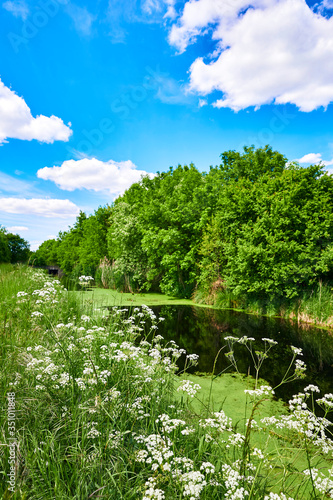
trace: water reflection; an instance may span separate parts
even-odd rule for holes
[[[278,385],[289,365],[292,357],[290,346],[301,347],[304,353],[302,360],[307,364],[307,374],[306,379],[282,386],[276,391],[277,396],[286,400],[310,383],[318,385],[323,392],[333,392],[333,336],[321,329],[300,327],[286,320],[256,316],[229,310],[218,310],[187,306],[161,306],[152,308],[157,316],[165,317],[165,321],[160,323],[158,333],[162,335],[166,341],[173,340],[181,347],[185,348],[188,353],[200,354],[199,363],[192,371],[206,372],[211,373],[213,368],[214,360],[219,350],[226,344],[224,337],[230,335],[241,338],[244,334],[257,340],[256,345],[260,348],[265,347],[260,338],[267,337],[275,340],[279,343],[271,349],[269,357],[264,363],[260,375],[273,386]],[[253,366],[250,355],[244,346],[236,345],[235,354],[240,372],[254,374]],[[215,374],[220,373],[228,367],[229,363],[224,354],[227,349],[223,349],[216,363]]]

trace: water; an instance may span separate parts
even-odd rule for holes
[[[181,347],[186,349],[188,353],[194,353],[199,355],[199,364],[192,371],[212,373],[214,360],[219,350],[226,344],[224,337],[231,335],[239,338],[245,335],[256,339],[255,347],[262,350],[264,345],[261,340],[264,336],[273,339],[279,343],[271,349],[268,359],[264,361],[260,376],[266,380],[274,387],[278,385],[287,369],[292,358],[291,345],[302,348],[304,355],[300,357],[307,365],[306,379],[284,385],[276,391],[276,396],[286,400],[309,384],[318,385],[323,393],[333,392],[333,336],[324,330],[312,327],[300,327],[292,322],[281,319],[250,315],[232,310],[219,310],[187,306],[160,306],[152,308],[157,316],[161,316],[165,318],[159,325],[158,333],[162,335],[166,341],[173,340]],[[240,372],[254,374],[254,370],[250,355],[244,346],[236,344],[235,355]],[[224,354],[228,349],[224,348],[218,357],[215,369],[215,375],[228,368],[229,363]],[[182,360],[178,367],[183,368]]]

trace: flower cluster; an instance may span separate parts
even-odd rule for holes
[[[274,493],[271,492],[269,495],[265,495],[264,500],[294,500],[292,497],[288,496],[288,497],[283,493],[278,494]]]
[[[240,474],[238,470],[230,465],[224,464],[222,467],[223,476],[227,490],[225,497],[225,499],[232,500],[242,500],[246,498],[249,494],[248,490],[243,486],[246,481],[250,483],[253,479],[252,476],[246,478]]]
[[[90,276],[81,275],[78,279],[81,286],[86,287],[90,286],[92,281],[94,280],[94,278]]]
[[[140,435],[135,437],[137,442],[144,445],[147,449],[138,451],[136,457],[136,461],[142,463],[149,464],[153,472],[160,470],[162,478],[165,473],[169,474],[174,484],[178,484],[180,489],[183,493],[184,497],[190,497],[190,500],[194,500],[199,499],[202,491],[208,483],[205,477],[215,472],[215,467],[210,462],[203,462],[200,467],[200,470],[195,470],[193,461],[184,457],[175,457],[172,450],[173,442],[167,437],[162,437],[159,435],[153,434],[146,436]],[[157,484],[157,476],[148,481],[149,488],[146,490],[144,498],[154,498],[152,487],[156,488]],[[164,493],[159,488],[159,494]],[[167,420],[164,415],[164,421]]]
[[[260,389],[248,390],[244,390],[244,392],[253,398],[260,398],[265,395],[269,395],[274,394],[274,390],[269,386],[260,386]]]
[[[262,424],[269,426],[273,426],[277,429],[285,429],[294,432],[311,440],[312,444],[320,449],[323,454],[333,453],[333,442],[327,435],[326,429],[332,424],[326,418],[316,416],[308,407],[306,401],[310,395],[308,386],[304,392],[293,396],[293,397],[289,402],[289,406],[291,413],[287,415],[281,415],[277,417],[266,417],[261,420]],[[316,401],[320,402],[331,396],[329,394],[324,396],[325,397]],[[316,386],[311,386],[313,390],[317,392]]]
[[[197,392],[201,389],[201,386],[198,384],[194,384],[192,381],[188,380],[183,380],[180,385],[177,389],[178,392],[185,392],[188,396],[193,397],[195,396]]]
[[[329,477],[325,476],[322,472],[320,472],[315,467],[310,470],[304,470],[304,476],[311,476],[314,485],[317,491],[326,496],[333,498],[333,468],[327,471]]]

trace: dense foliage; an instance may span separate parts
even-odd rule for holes
[[[145,177],[133,185],[109,207],[100,208],[90,217],[81,212],[74,227],[59,235],[58,241],[46,241],[36,253],[36,261],[48,263],[55,260],[66,273],[95,275],[104,285],[128,291],[154,290],[178,296],[189,297],[195,292],[209,296],[217,289],[230,291],[236,296],[255,296],[266,300],[281,297],[294,298],[321,280],[330,281],[333,267],[333,178],[319,166],[301,167],[296,163],[289,163],[283,155],[267,146],[263,148],[245,147],[243,153],[228,151],[221,155],[222,163],[206,172],[200,173],[194,165],[171,168],[167,172],[159,173],[152,179]],[[104,257],[102,267],[98,267]]]
[[[27,262],[31,253],[28,242],[16,234],[8,233],[6,229],[0,226],[0,263],[16,263],[20,262],[23,263]]]
[[[45,266],[58,264],[65,273],[69,275],[79,276],[81,274],[90,274],[94,275],[101,259],[107,255],[107,246],[106,242],[107,232],[111,210],[109,206],[98,208],[95,213],[87,217],[85,213],[81,212],[72,228],[67,231],[59,233],[57,240],[53,239],[44,241],[33,255],[32,260],[35,266]]]

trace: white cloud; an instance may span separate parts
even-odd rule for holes
[[[56,217],[65,218],[78,215],[79,213],[79,209],[75,204],[68,200],[52,199],[42,199],[34,198],[30,199],[10,198],[0,198],[0,212],[14,214],[35,215],[43,217]]]
[[[5,172],[0,172],[0,193],[15,194],[20,194],[24,193],[26,196],[28,192],[31,194],[33,187],[29,182],[23,181],[14,177],[4,173]]]
[[[156,72],[154,78],[154,82],[157,87],[156,96],[161,102],[169,104],[183,104],[196,102],[195,97],[191,94],[187,92],[187,87],[184,83],[172,78],[165,74]]]
[[[106,19],[110,26],[110,30],[109,35],[113,43],[124,43],[127,35],[126,24],[131,23],[140,23],[151,24],[156,23],[160,24],[176,18],[177,14],[175,8],[176,0],[128,0],[124,1],[120,0],[108,0],[108,7],[106,13]]]
[[[72,133],[71,129],[63,123],[61,119],[53,115],[50,118],[43,115],[38,115],[37,117],[33,117],[30,109],[25,102],[23,98],[18,96],[15,92],[6,87],[0,78],[0,144],[4,142],[9,138],[13,138],[25,140],[31,140],[36,139],[42,142],[51,143],[58,140],[63,141],[67,141]]]
[[[319,153],[310,153],[305,155],[301,158],[294,161],[296,161],[303,164],[312,164],[316,165],[320,163],[325,164],[323,165],[328,166],[333,165],[333,159],[331,160],[324,160],[322,159],[322,155]]]
[[[75,29],[80,33],[86,36],[91,35],[92,25],[95,20],[96,20],[96,16],[95,16],[88,11],[86,7],[81,7],[76,5],[72,3],[69,3],[66,9],[67,12],[74,22]]]
[[[16,234],[18,232],[24,231],[28,231],[29,229],[28,227],[24,226],[12,226],[7,228],[7,231]]]
[[[74,23],[75,29],[80,33],[86,36],[91,34],[92,26],[93,22],[96,20],[97,16],[90,13],[87,8],[76,5],[69,0],[50,0],[55,4],[65,5],[65,12],[70,16]],[[30,14],[29,8],[25,0],[8,0],[1,5],[6,10],[10,12],[16,17],[20,17],[24,22]],[[41,8],[43,9],[43,2],[39,2]]]
[[[322,162],[325,166],[329,166],[333,165],[333,158],[330,160],[322,160]]]
[[[2,4],[2,7],[6,10],[12,13],[15,17],[20,17],[23,21],[27,18],[29,13],[29,9],[25,1],[23,0],[18,0],[14,1],[7,1]]]
[[[294,160],[300,163],[309,163],[316,164],[322,161],[322,157],[320,153],[310,153],[303,156],[304,157]]]
[[[123,192],[132,184],[139,181],[142,175],[147,175],[146,171],[137,170],[135,165],[130,161],[116,162],[112,160],[105,162],[99,160],[95,158],[90,159],[86,158],[84,159],[64,161],[61,166],[45,167],[37,171],[37,176],[42,179],[53,181],[56,185],[62,189],[70,191],[77,189],[85,189],[95,191],[108,191],[112,194],[117,195]],[[152,177],[154,174],[147,174]]]
[[[190,67],[190,90],[201,95],[207,95],[215,91],[222,91],[222,98],[212,103],[217,108],[228,107],[236,111],[252,106],[257,107],[271,103],[280,104],[293,103],[302,111],[309,112],[321,106],[326,107],[333,99],[333,18],[327,18],[311,10],[304,0],[213,0],[198,0],[186,2],[181,18],[172,28],[169,35],[169,42],[182,52],[200,36],[209,34],[216,43],[215,51],[207,55],[214,60],[208,61],[198,57]]]
[[[172,45],[176,46],[181,53],[186,49],[188,45],[194,43],[200,35],[206,34],[208,29],[214,26],[227,26],[236,21],[240,10],[250,5],[249,0],[199,0],[195,1],[186,1],[183,12],[179,22],[172,27],[169,36],[169,40]],[[262,5],[268,3],[268,0],[256,0],[251,4]]]
[[[167,8],[167,10],[165,14],[164,13],[164,18],[172,20],[176,18],[177,17],[177,13],[175,9],[176,0],[165,0],[164,3],[166,4]]]
[[[30,250],[34,252],[35,251],[39,248],[39,246],[46,240],[34,240],[30,241]]]
[[[322,0],[324,1],[320,2],[314,6],[318,12],[322,13],[326,13],[324,12],[327,11],[333,10],[333,0]]]
[[[158,13],[163,13],[165,18],[174,19],[176,16],[175,6],[176,0],[142,0],[142,11],[147,14],[150,15]]]
[[[154,13],[155,12],[160,12],[162,9],[162,2],[159,0],[144,0],[142,4],[142,10],[146,13],[150,15]]]

